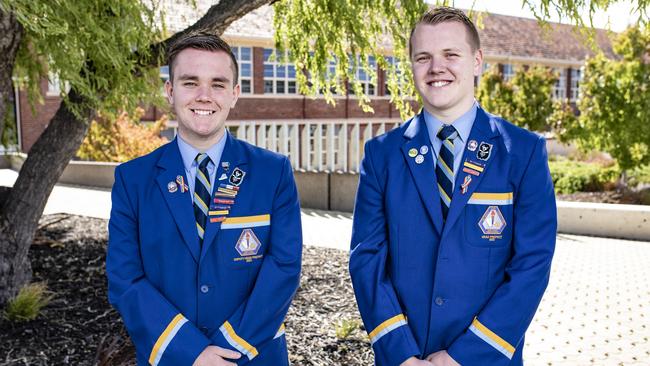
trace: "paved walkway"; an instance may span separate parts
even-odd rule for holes
[[[570,235],[558,235],[557,247],[549,287],[527,335],[524,358],[527,366],[549,366],[616,365],[633,366],[650,365],[650,243]],[[305,244],[347,250],[351,231],[351,214],[345,213],[304,209],[302,213],[303,235]],[[63,185],[56,185],[45,208],[45,214],[63,212],[108,219],[110,210],[110,191]],[[0,185],[12,186],[17,176],[16,172],[3,168],[0,172]]]

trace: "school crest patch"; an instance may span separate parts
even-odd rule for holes
[[[483,233],[487,235],[501,235],[507,224],[498,206],[489,206],[481,218],[478,224]]]
[[[261,246],[261,243],[254,233],[252,229],[244,229],[241,234],[237,242],[235,247],[239,254],[243,257],[256,256]]]

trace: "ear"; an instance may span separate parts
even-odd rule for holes
[[[474,56],[474,76],[478,76],[482,73],[483,57],[482,51],[483,50],[479,49],[475,51]]]
[[[230,108],[234,108],[239,97],[240,93],[240,84],[237,84],[233,89],[233,97],[232,101],[231,106]]]
[[[172,82],[169,80],[168,79],[165,83],[164,88],[165,86],[165,90],[169,104],[173,104],[173,89]]]

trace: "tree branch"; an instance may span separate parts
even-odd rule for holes
[[[190,33],[201,32],[205,32],[220,35],[235,21],[241,18],[250,12],[266,4],[271,4],[277,0],[223,0],[209,9],[206,14],[195,23],[182,31],[180,31],[164,41],[158,43],[151,46],[150,51],[150,55],[146,58],[139,55],[141,59],[141,65],[160,66],[160,61],[165,62],[164,59],[167,47],[178,39]]]

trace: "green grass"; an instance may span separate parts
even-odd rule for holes
[[[33,283],[24,286],[14,298],[8,301],[7,306],[5,310],[4,315],[9,321],[16,322],[33,320],[38,316],[42,308],[46,306],[51,300],[53,296],[47,291],[47,287],[45,283]]]

